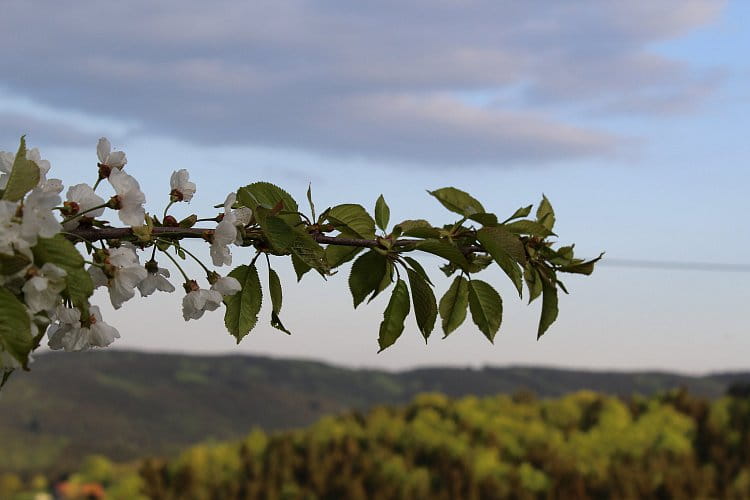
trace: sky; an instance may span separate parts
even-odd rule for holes
[[[486,271],[480,277],[497,285],[504,298],[504,322],[493,346],[470,321],[443,341],[436,331],[426,346],[412,317],[397,344],[377,355],[377,331],[387,296],[353,311],[346,282],[348,265],[326,282],[310,274],[297,284],[288,261],[275,262],[284,284],[284,321],[292,337],[270,328],[266,308],[256,329],[238,345],[224,330],[220,312],[185,324],[180,313],[181,292],[132,300],[115,312],[101,292],[95,297],[107,320],[122,332],[115,348],[205,353],[246,353],[314,359],[345,365],[398,369],[429,365],[545,365],[580,368],[674,370],[689,373],[750,369],[750,331],[742,313],[748,302],[747,272],[618,267],[617,259],[745,264],[750,235],[746,214],[750,151],[747,135],[750,108],[749,3],[741,0],[644,0],[588,2],[465,0],[356,2],[291,0],[287,2],[101,1],[4,0],[0,22],[0,149],[14,151],[21,133],[52,162],[52,174],[69,185],[96,180],[96,140],[103,135],[128,154],[127,171],[141,182],[151,212],[164,210],[171,171],[186,167],[199,188],[192,204],[176,207],[175,215],[214,216],[213,206],[239,186],[262,180],[280,184],[302,203],[309,182],[318,208],[356,202],[371,210],[381,192],[391,207],[391,221],[422,217],[442,225],[453,218],[424,191],[451,185],[471,193],[493,212],[507,214],[546,195],[555,206],[560,244],[575,242],[580,256],[607,255],[592,277],[566,278],[571,295],[561,297],[559,319],[539,342],[535,338],[540,304],[524,305],[500,272]],[[438,258],[424,258],[439,298],[450,283],[437,271]],[[251,253],[234,250],[235,265],[249,261]]]

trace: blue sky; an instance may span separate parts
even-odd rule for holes
[[[422,217],[441,223],[451,217],[423,191],[452,184],[468,191],[500,215],[547,195],[556,207],[561,242],[575,242],[581,254],[626,259],[744,263],[749,241],[745,199],[750,182],[747,130],[750,100],[747,22],[750,18],[750,3],[738,1],[549,2],[546,8],[511,2],[384,2],[364,7],[346,2],[220,2],[211,8],[198,2],[129,3],[83,2],[64,8],[56,2],[8,1],[0,22],[0,63],[13,70],[0,74],[0,149],[13,150],[21,133],[52,162],[54,174],[70,184],[95,180],[95,139],[104,134],[129,155],[128,171],[141,181],[153,212],[163,208],[172,169],[188,168],[199,189],[194,202],[180,211],[205,214],[234,187],[262,179],[280,184],[301,200],[310,181],[318,207],[353,201],[371,208],[381,192],[391,205],[392,220]],[[636,269],[602,265],[592,277],[568,279],[572,295],[562,298],[560,319],[540,342],[535,341],[538,306],[520,304],[499,272],[486,277],[505,293],[505,318],[493,346],[469,323],[443,342],[437,333],[426,348],[412,320],[396,346],[377,355],[377,330],[385,300],[352,311],[344,269],[325,286],[310,275],[297,286],[287,263],[277,263],[285,282],[285,323],[295,334],[289,338],[263,323],[239,346],[223,331],[221,314],[184,324],[179,314],[179,294],[129,302],[119,312],[108,309],[105,296],[97,297],[109,319],[123,334],[116,347],[201,352],[247,352],[322,359],[343,364],[400,368],[418,365],[540,364],[577,367],[674,369],[689,372],[749,368],[750,331],[740,315],[748,299],[747,273]],[[426,259],[436,278],[438,260]],[[436,291],[442,294],[448,283],[439,278]],[[235,251],[236,263],[248,257]]]

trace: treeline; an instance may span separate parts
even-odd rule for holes
[[[240,443],[192,448],[173,461],[145,460],[140,469],[145,494],[155,499],[354,499],[631,498],[750,498],[750,398],[728,397],[711,402],[693,397],[684,391],[674,391],[658,397],[623,400],[585,391],[555,400],[537,400],[529,394],[483,398],[469,397],[454,401],[437,394],[422,395],[403,409],[378,408],[365,415],[358,413],[323,419],[308,429],[269,436],[257,431]]]
[[[72,484],[101,483],[110,498],[133,498],[137,491],[145,498],[173,500],[278,499],[361,499],[628,498],[750,498],[750,399],[747,388],[734,389],[729,396],[712,401],[694,397],[680,389],[656,397],[620,399],[591,392],[580,392],[556,399],[536,399],[531,393],[481,398],[473,397],[451,400],[440,394],[423,394],[403,408],[379,407],[367,413],[354,412],[341,416],[324,418],[307,429],[268,435],[258,429],[240,442],[194,446],[173,460],[147,459],[135,467],[120,468],[89,460],[81,473],[71,477]]]

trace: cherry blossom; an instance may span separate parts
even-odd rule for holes
[[[119,248],[110,249],[102,267],[93,266],[88,269],[95,287],[108,286],[110,301],[115,309],[119,309],[123,303],[134,297],[136,286],[147,277],[148,273],[145,268],[138,261],[137,255],[133,249],[123,246]]]
[[[34,313],[45,311],[53,311],[61,299],[60,294],[66,286],[66,277],[67,273],[59,267],[51,263],[46,263],[39,269],[35,269],[33,274],[22,287],[25,302],[30,311]]]
[[[144,223],[145,211],[143,205],[145,202],[145,195],[140,189],[139,183],[131,176],[121,170],[115,169],[111,173],[108,179],[113,188],[115,189],[116,195],[110,200],[111,208],[118,210],[118,216],[123,223],[132,226],[139,226]]]
[[[156,262],[152,260],[146,263],[145,269],[147,270],[148,274],[137,286],[138,289],[142,297],[148,296],[155,292],[156,290],[168,292],[174,292],[175,288],[167,279],[170,275],[169,269],[160,268]]]
[[[173,172],[170,179],[170,188],[171,186],[170,199],[174,202],[179,201],[190,202],[196,191],[196,187],[195,183],[189,181],[189,172],[185,169],[181,169]]]
[[[241,285],[234,277],[224,277],[218,279],[208,290],[199,288],[195,281],[191,281],[186,284],[186,291],[189,290],[182,302],[183,312],[183,316],[186,321],[201,318],[206,311],[212,311],[217,309],[223,301],[223,297],[233,295],[241,290]]]
[[[127,163],[126,154],[122,151],[112,151],[112,147],[110,142],[105,136],[99,139],[97,146],[97,154],[100,165],[103,165],[112,169],[117,169],[121,170]]]
[[[56,313],[58,322],[51,325],[48,330],[49,346],[52,350],[78,351],[87,350],[92,347],[105,347],[111,344],[115,339],[120,337],[119,332],[113,327],[104,322],[97,306],[91,305],[89,309],[89,317],[82,321],[80,309],[58,306]]]

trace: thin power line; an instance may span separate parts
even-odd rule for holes
[[[596,264],[601,265],[617,267],[644,268],[672,270],[698,271],[719,272],[750,272],[750,265],[723,263],[695,262],[661,261],[608,258],[606,257]]]

